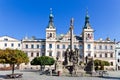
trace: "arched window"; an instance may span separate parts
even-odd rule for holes
[[[50,37],[52,37],[52,33],[50,33]]]

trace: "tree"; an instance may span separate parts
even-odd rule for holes
[[[107,61],[105,61],[96,59],[95,61],[94,59],[95,70],[100,70],[98,69],[103,70],[104,70],[104,66],[109,66],[111,64]],[[100,67],[101,68],[98,67],[99,65]]]
[[[36,57],[31,61],[31,65],[40,65],[41,67],[41,71],[43,67],[44,70],[45,66],[45,65],[49,65],[50,66],[54,64],[55,62],[54,58],[52,58],[48,56],[42,56],[40,57]]]
[[[14,74],[14,68],[15,64],[20,65],[22,63],[28,63],[29,61],[29,59],[26,54],[22,51],[17,49],[13,50],[14,49],[8,49],[8,48],[4,50],[0,50],[0,63],[8,64],[12,65],[12,74]]]

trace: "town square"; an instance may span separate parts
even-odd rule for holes
[[[68,0],[64,1],[64,0],[59,1],[55,0],[51,1],[47,0],[43,1],[37,0],[9,0],[11,1],[4,0],[0,0],[0,80],[89,80],[120,80],[120,43],[119,30],[120,22],[119,24],[120,14],[120,9],[119,0],[108,0],[104,1],[104,0],[99,1],[93,0],[80,0],[82,1],[76,0],[77,1],[72,0]]]

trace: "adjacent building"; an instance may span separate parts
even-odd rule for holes
[[[38,39],[34,37],[28,38],[29,37],[24,37],[26,38],[22,39],[22,50],[26,53],[29,58],[30,61],[36,57],[43,56],[45,55],[45,39]],[[20,67],[23,67],[31,68],[30,62],[27,64]]]
[[[116,45],[116,50],[115,48],[116,56],[116,69],[119,70],[120,70],[120,42],[117,42]]]
[[[0,38],[0,49],[4,49],[8,48],[13,49],[17,49],[21,50],[21,41],[11,37],[7,36],[3,36],[1,37]]]
[[[13,49],[17,49],[21,50],[21,45],[22,47],[21,42],[21,41],[11,37],[7,36],[1,36],[0,39],[0,49],[4,49],[8,48]],[[0,67],[10,66],[7,64],[3,64],[5,65],[1,64],[0,63]]]

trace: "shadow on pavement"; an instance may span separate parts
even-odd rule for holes
[[[26,70],[19,70],[22,72],[39,72],[40,70],[28,69],[24,69]]]
[[[107,76],[109,77],[99,77],[102,78],[111,80],[115,79],[113,80],[120,80],[120,77],[113,77]]]
[[[0,75],[0,78],[1,78],[5,79],[6,77],[6,75]],[[1,80],[2,79],[0,79],[0,80]]]

